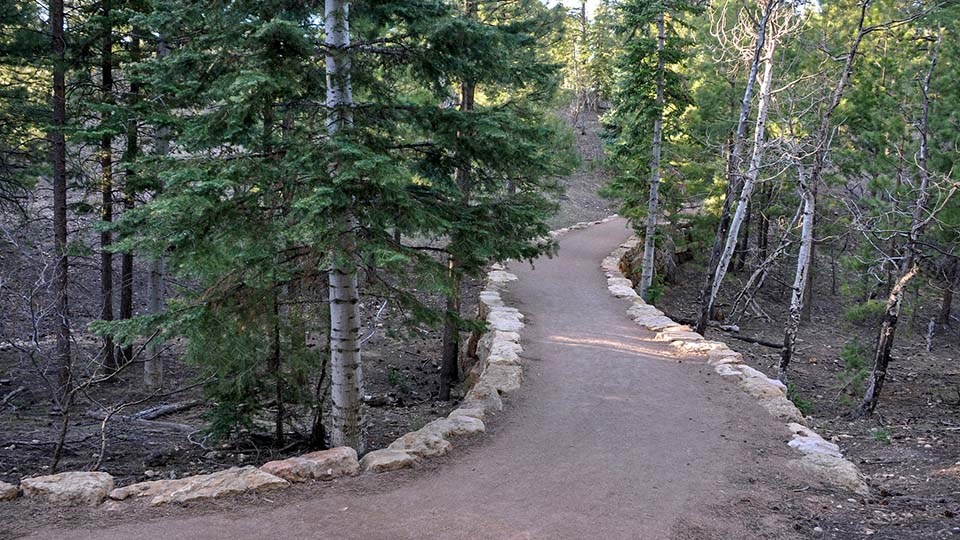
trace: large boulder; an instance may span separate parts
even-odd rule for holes
[[[182,503],[199,499],[219,498],[244,493],[256,493],[288,486],[289,482],[274,475],[251,466],[239,468],[233,468],[205,475],[191,476],[173,480],[148,481],[116,489],[110,492],[110,499],[122,500],[132,497],[152,497],[149,504],[156,505],[171,503]]]
[[[339,447],[311,453],[282,460],[271,461],[260,467],[261,470],[273,475],[294,483],[316,480],[330,480],[345,476],[351,476],[358,473],[360,467],[356,451],[349,447]]]
[[[114,487],[114,480],[111,475],[101,472],[65,472],[58,474],[22,479],[21,486],[24,496],[43,500],[50,503],[76,505],[97,505],[103,502]]]
[[[392,471],[412,467],[418,463],[418,458],[414,455],[401,450],[383,449],[371,452],[366,455],[359,461],[363,471],[377,473]]]
[[[20,494],[20,489],[15,485],[3,482],[0,482],[0,501],[11,500],[17,498]]]

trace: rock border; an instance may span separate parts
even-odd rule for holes
[[[340,447],[269,462],[259,467],[236,467],[207,474],[186,476],[178,479],[145,481],[114,489],[113,477],[106,473],[76,471],[21,479],[20,486],[0,482],[0,501],[11,500],[21,495],[55,504],[98,505],[106,501],[116,505],[121,501],[147,498],[151,506],[284,488],[292,483],[334,479],[364,473],[379,473],[413,467],[425,459],[447,454],[453,447],[451,439],[485,432],[484,420],[503,409],[501,395],[518,390],[522,381],[520,332],[524,326],[523,314],[503,301],[501,294],[517,277],[500,264],[494,264],[487,274],[484,288],[479,295],[479,317],[486,321],[488,329],[477,341],[476,363],[466,369],[466,394],[459,406],[445,417],[438,418],[419,429],[402,435],[385,448],[369,452],[360,460],[352,448]],[[554,237],[573,228],[585,228],[590,222],[551,232]]]
[[[641,239],[634,234],[602,261],[601,267],[607,277],[608,289],[615,297],[630,299],[633,305],[626,311],[636,323],[656,333],[655,340],[664,342],[681,352],[706,355],[708,363],[721,378],[736,382],[741,389],[754,398],[770,414],[785,423],[792,436],[786,444],[803,455],[787,464],[823,482],[864,496],[870,493],[865,477],[852,462],[844,458],[839,446],[826,440],[807,426],[806,418],[787,397],[787,389],[784,384],[745,364],[741,354],[731,349],[723,342],[708,340],[685,325],[678,324],[652,305],[646,303],[637,293],[631,280],[625,277],[621,270],[625,254],[640,245]]]

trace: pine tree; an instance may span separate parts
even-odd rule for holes
[[[655,244],[661,211],[660,188],[662,177],[661,161],[665,146],[669,146],[671,138],[677,140],[682,129],[678,121],[692,101],[681,70],[688,57],[689,42],[682,34],[686,23],[684,19],[697,10],[689,2],[623,2],[618,7],[622,13],[620,33],[624,36],[624,51],[618,67],[619,79],[617,83],[613,111],[603,121],[615,131],[617,138],[611,149],[620,173],[607,189],[608,193],[623,200],[622,214],[635,221],[638,230],[642,219],[644,242],[643,261],[639,286],[641,296],[650,300],[649,290],[653,283]]]

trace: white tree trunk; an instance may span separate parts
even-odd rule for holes
[[[748,171],[743,184],[736,209],[731,223],[720,259],[715,271],[714,277],[708,297],[704,300],[707,314],[711,311],[714,304],[736,246],[740,228],[745,218],[747,209],[753,189],[758,179],[764,151],[765,129],[771,97],[774,55],[779,37],[771,33],[765,45],[764,64],[764,73],[760,83],[757,116],[754,132],[753,149]]]
[[[799,189],[803,202],[803,213],[801,231],[801,242],[798,254],[797,265],[793,286],[788,320],[784,332],[784,339],[778,371],[778,380],[787,383],[787,373],[792,356],[802,312],[805,295],[808,282],[807,277],[811,263],[812,254],[815,207],[815,199],[809,185],[804,178],[803,164],[798,164],[798,179]]]
[[[655,239],[659,210],[658,194],[661,170],[660,166],[662,147],[662,129],[664,98],[664,61],[663,54],[665,38],[665,24],[663,11],[657,17],[657,53],[658,75],[656,91],[656,114],[653,127],[652,154],[650,165],[649,195],[644,247],[641,271],[640,289],[639,293],[642,298],[648,299],[647,292],[653,281],[655,253]]]
[[[362,393],[362,373],[359,337],[360,325],[358,276],[354,256],[357,247],[354,232],[356,221],[352,214],[348,213],[341,224],[340,242],[334,255],[329,275],[330,315],[331,319],[330,333],[331,417],[330,442],[332,446],[350,446],[363,453],[365,445],[360,405]],[[353,123],[352,108],[353,104],[351,78],[349,15],[349,2],[341,0],[325,0],[325,29],[328,124],[328,132],[332,136]]]
[[[715,271],[720,257],[725,234],[729,226],[729,215],[733,197],[739,184],[740,170],[743,142],[746,136],[746,131],[753,98],[753,93],[759,67],[765,46],[767,29],[777,0],[770,0],[765,5],[760,19],[757,24],[756,40],[743,96],[741,100],[738,121],[727,163],[727,183],[720,220],[718,225],[704,284],[700,294],[701,310],[696,326],[696,332],[704,333],[711,315],[712,301],[709,306],[707,302],[710,295]]]

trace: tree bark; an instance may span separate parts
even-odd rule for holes
[[[771,96],[773,72],[773,64],[777,41],[776,36],[771,36],[766,43],[763,57],[764,73],[760,83],[758,111],[753,138],[754,144],[751,159],[739,198],[719,261],[716,267],[710,290],[703,302],[703,309],[697,328],[705,326],[718,294],[738,240],[739,231],[744,220],[754,187],[758,179],[765,143],[765,129]]]
[[[462,299],[461,263],[455,255],[450,255],[448,259],[448,273],[451,283],[451,291],[447,298],[441,352],[441,375],[440,400],[449,400],[452,387],[459,382],[459,348],[460,334],[459,321]],[[469,206],[471,193],[471,172],[469,163],[460,163],[455,173],[455,178],[460,194],[463,207]],[[459,107],[461,112],[468,112],[474,110],[476,86],[472,81],[462,81]],[[466,0],[465,5],[465,17],[470,20],[475,20],[477,16],[478,4],[477,0]],[[462,240],[455,235],[451,239],[451,246],[456,246]],[[459,136],[471,136],[463,133]]]
[[[783,344],[778,369],[778,379],[785,384],[788,382],[788,369],[791,362],[805,296],[805,289],[808,283],[807,274],[812,263],[811,256],[813,241],[813,217],[815,213],[815,200],[809,186],[804,179],[803,174],[802,164],[798,164],[798,178],[799,190],[804,203],[801,232],[801,242],[798,254],[796,271],[792,289],[791,301],[788,320],[785,326]]]
[[[727,167],[727,182],[720,221],[716,233],[710,261],[706,270],[705,282],[701,291],[701,310],[695,329],[699,334],[705,332],[712,310],[712,299],[708,305],[707,299],[711,296],[715,271],[719,264],[724,241],[728,233],[733,199],[739,188],[740,170],[743,148],[752,102],[754,88],[765,43],[767,29],[774,6],[778,0],[769,0],[764,7],[762,16],[757,25],[757,36],[743,97],[740,104],[739,116]]]
[[[57,368],[57,387],[54,392],[54,407],[65,415],[71,390],[71,344],[68,284],[67,224],[66,146],[65,139],[66,115],[64,11],[64,0],[51,0],[49,7],[51,35],[51,58],[53,69],[52,125],[49,133],[52,167],[54,252],[56,263],[53,279],[53,291],[55,299],[56,337],[55,360]]]
[[[952,258],[951,268],[941,300],[937,322],[942,325],[949,326],[951,321],[952,305],[954,291],[960,288],[960,267],[957,256]]]
[[[159,255],[151,260],[148,283],[148,313],[155,315],[161,313],[164,308],[164,258]],[[149,390],[156,390],[163,387],[164,364],[159,354],[160,349],[159,338],[154,338],[148,348],[148,355],[144,363],[144,385]],[[161,127],[156,130],[154,153],[159,156],[166,156],[169,152],[169,130],[165,127]],[[170,55],[170,49],[162,35],[157,42],[157,57],[161,60]]]
[[[870,6],[869,0],[860,3],[860,13],[855,38],[849,49],[845,59],[843,70],[835,86],[831,102],[821,118],[821,122],[813,138],[818,144],[810,177],[811,190],[815,200],[818,194],[818,188],[829,150],[829,137],[832,121],[832,115],[841,102],[845,90],[853,71],[853,66],[862,40],[873,28],[865,28],[866,13]],[[812,264],[807,276],[808,282],[806,286],[807,296],[804,309],[801,315],[802,319],[809,320],[812,309],[813,300],[812,295],[812,280],[815,269]],[[811,251],[811,260],[815,262],[816,254],[816,241]],[[816,228],[816,220],[814,216],[814,235]]]
[[[360,328],[358,272],[354,259],[357,249],[355,234],[357,223],[352,211],[348,211],[340,224],[340,239],[337,251],[333,255],[333,264],[329,273],[331,372],[331,398],[332,404],[330,438],[332,446],[350,446],[362,453],[365,449],[365,445],[360,404],[363,384],[359,336]],[[353,123],[349,18],[349,2],[342,0],[325,0],[325,30],[328,122],[327,127],[331,137],[337,135],[342,129],[351,127]]]
[[[133,209],[134,205],[134,182],[135,176],[132,163],[139,155],[139,131],[138,120],[134,115],[127,120],[126,135],[126,146],[123,158],[126,165],[123,195],[123,205],[125,213]],[[121,320],[127,320],[133,317],[134,287],[134,262],[132,250],[121,253],[120,311],[119,315]],[[130,53],[132,61],[138,61],[140,56],[140,39],[135,31],[130,43]],[[139,98],[140,85],[134,78],[130,84],[128,104],[132,106],[136,104]],[[121,349],[120,361],[125,364],[133,360],[133,344],[131,343]]]
[[[100,129],[104,132],[101,136],[99,158],[101,169],[101,222],[110,223],[113,219],[113,187],[112,152],[113,138],[109,126],[112,113],[106,108],[101,114],[101,122]],[[103,19],[101,57],[101,93],[103,105],[108,106],[113,103],[113,59],[112,54],[113,40],[111,19],[112,4],[111,0],[102,0],[101,15]],[[112,242],[112,232],[106,229],[100,232],[100,262],[101,266],[100,287],[101,304],[100,319],[106,321],[113,321],[113,257],[108,248]],[[111,371],[118,369],[113,338],[106,334],[103,339],[103,354],[102,365],[105,370]]]
[[[859,416],[867,415],[873,412],[877,406],[889,364],[904,290],[910,281],[919,271],[919,241],[927,222],[926,216],[929,199],[929,173],[927,168],[929,111],[931,99],[930,94],[930,84],[937,62],[942,36],[941,30],[933,50],[928,70],[922,86],[923,97],[920,121],[918,127],[920,146],[917,158],[918,175],[920,180],[918,197],[913,209],[911,223],[899,276],[887,299],[885,313],[882,321],[874,357],[874,363],[868,382],[866,392],[858,410]]]
[[[658,198],[661,170],[662,134],[665,76],[664,72],[665,20],[664,14],[661,10],[657,18],[657,73],[655,107],[655,114],[653,127],[652,152],[650,163],[650,172],[648,206],[644,242],[644,246],[639,287],[639,294],[645,300],[649,300],[649,289],[653,282],[655,262],[655,241],[659,211],[659,202]]]

